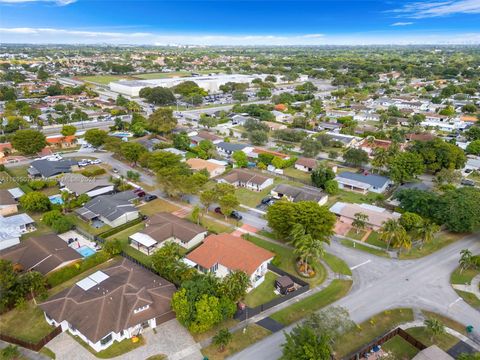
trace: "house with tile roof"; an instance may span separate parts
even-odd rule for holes
[[[80,174],[67,174],[59,179],[59,182],[61,189],[73,194],[77,196],[85,194],[92,198],[96,196],[112,193],[114,190],[114,185],[105,178],[94,178],[86,177]]]
[[[294,167],[298,170],[305,172],[310,172],[314,170],[317,166],[317,162],[315,159],[311,158],[299,157],[295,163]]]
[[[226,169],[226,166],[219,163],[215,161],[207,160],[196,158],[191,158],[186,161],[186,162],[190,167],[192,170],[196,171],[205,170],[209,173],[210,177],[210,178],[218,176],[224,173]]]
[[[318,188],[307,186],[298,187],[287,184],[278,184],[275,188],[271,190],[271,194],[274,198],[279,199],[285,199],[291,202],[309,201],[313,201],[321,205],[326,204],[328,200],[328,196],[325,192]]]
[[[61,326],[62,331],[67,331],[73,335],[79,337],[97,352],[106,349],[116,341],[120,341],[141,334],[144,328],[154,328],[166,321],[173,319],[175,315],[171,307],[171,300],[176,289],[174,285],[161,277],[124,258],[104,269],[96,272],[82,279],[72,286],[58,293],[39,305],[44,312],[46,321],[53,326]]]
[[[236,187],[244,187],[250,190],[257,191],[261,191],[269,186],[273,185],[274,179],[260,174],[252,170],[246,169],[240,169],[236,168],[231,171],[227,174],[218,179],[218,183],[227,183],[232,185]]]
[[[185,262],[199,271],[206,273],[211,272],[216,276],[222,278],[231,272],[237,270],[243,271],[249,276],[251,289],[256,287],[264,281],[268,263],[272,260],[275,254],[244,239],[230,234],[209,235],[201,245],[188,254],[185,258]]]
[[[341,202],[336,202],[330,209],[331,212],[337,215],[338,221],[351,225],[355,219],[355,216],[358,212],[367,216],[366,225],[373,230],[379,230],[383,225],[383,223],[390,219],[399,219],[401,215],[396,212],[392,212],[384,208],[368,204],[356,204]]]
[[[129,236],[130,245],[138,250],[143,252],[149,255],[168,241],[172,241],[187,249],[190,249],[198,245],[206,236],[208,231],[203,227],[169,213],[161,212],[151,216],[147,221],[145,228]]]

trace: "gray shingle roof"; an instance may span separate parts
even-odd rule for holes
[[[78,164],[73,160],[69,160],[65,159],[57,161],[50,161],[45,159],[43,160],[36,160],[31,163],[31,167],[44,177],[49,177],[60,174],[67,173],[71,172],[71,167]]]
[[[347,172],[343,172],[336,177],[339,178],[343,178],[356,181],[365,183],[370,185],[376,188],[382,188],[386,183],[390,181],[389,178],[383,176],[367,173],[369,174],[359,173]]]
[[[244,148],[248,146],[244,144],[230,143],[225,142],[221,142],[215,145],[217,146],[217,147],[222,149],[225,151],[232,152],[244,149]]]
[[[114,221],[124,214],[137,211],[136,207],[131,204],[131,201],[137,197],[132,191],[124,191],[126,192],[121,192],[114,195],[105,195],[99,196],[93,199],[86,203],[82,209],[86,209],[97,215],[104,217],[110,221]]]

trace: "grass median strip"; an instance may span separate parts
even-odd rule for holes
[[[336,256],[329,253],[325,253],[323,260],[325,261],[332,271],[340,274],[347,275],[352,275],[351,271],[347,264],[341,259]]]
[[[346,295],[350,289],[353,281],[347,280],[342,280],[334,279],[331,284],[321,291],[316,293],[301,300],[273,314],[271,318],[285,325],[291,324],[332,303]]]
[[[369,247],[362,244],[357,243],[350,240],[341,240],[341,244],[348,247],[357,249],[378,256],[385,257],[389,257],[388,253],[385,251]]]

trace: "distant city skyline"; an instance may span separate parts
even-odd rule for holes
[[[242,1],[138,1],[52,0],[0,0],[0,43],[72,44],[193,45],[352,45],[421,44],[480,44],[480,0],[383,1],[379,0],[358,1],[269,1],[246,0]]]

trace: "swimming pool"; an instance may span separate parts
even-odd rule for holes
[[[88,246],[85,245],[78,248],[76,248],[74,249],[84,257],[88,257],[96,253],[97,252]]]
[[[49,196],[49,199],[52,204],[62,205],[64,202],[61,195],[59,194],[55,195]]]
[[[126,137],[132,137],[133,135],[132,133],[128,132],[117,132],[110,135],[121,138]]]

